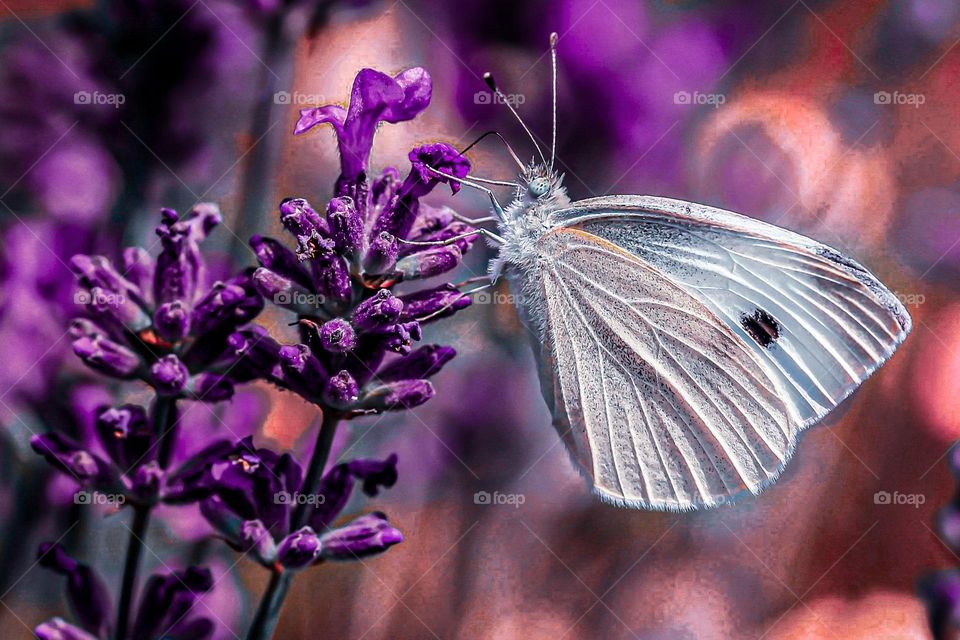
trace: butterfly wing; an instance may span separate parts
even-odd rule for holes
[[[593,479],[595,491],[604,498],[630,506],[677,510],[715,504],[746,490],[757,491],[777,474],[788,457],[796,429],[779,389],[750,348],[702,303],[641,259],[592,234],[575,229],[563,228],[548,233],[539,241],[545,322],[553,373],[548,395],[552,397],[557,425],[575,459]]]
[[[787,394],[788,406],[804,427],[818,421],[852,392],[895,351],[911,329],[911,319],[898,298],[862,266],[829,247],[795,233],[735,213],[678,200],[644,196],[615,196],[581,201],[555,214],[552,224],[586,231],[614,244],[648,264],[702,302],[753,350]]]
[[[554,215],[553,228],[538,241],[543,306],[532,311],[543,331],[544,391],[571,454],[593,479],[596,492],[609,501],[642,508],[685,509],[714,505],[746,490],[757,492],[776,477],[790,454],[800,429],[823,417],[891,354],[910,329],[910,318],[894,296],[860,266],[831,249],[795,234],[733,214],[672,199],[627,197],[586,200]]]

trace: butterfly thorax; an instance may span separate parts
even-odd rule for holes
[[[500,223],[499,232],[505,241],[496,266],[497,272],[507,264],[514,264],[521,267],[535,267],[536,255],[536,243],[550,228],[550,220],[552,212],[570,205],[570,200],[562,183],[563,176],[558,174],[546,165],[531,163],[519,176],[518,182],[521,186],[515,198],[504,211],[504,221]]]
[[[504,211],[504,221],[499,224],[499,232],[504,240],[497,259],[491,262],[490,273],[495,279],[505,272],[519,301],[518,308],[531,310],[537,318],[542,296],[538,288],[540,264],[538,242],[553,226],[552,213],[569,206],[570,200],[562,183],[563,176],[542,164],[531,164],[519,177],[520,188],[515,199]],[[542,329],[537,321],[528,322],[537,334]],[[527,322],[531,318],[523,318]]]

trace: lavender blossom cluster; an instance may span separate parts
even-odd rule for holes
[[[138,589],[137,571],[151,512],[155,506],[198,504],[205,519],[229,545],[269,569],[272,578],[247,638],[270,638],[293,573],[325,561],[354,560],[380,553],[404,539],[383,513],[375,510],[337,523],[356,488],[370,498],[397,482],[397,457],[347,460],[328,466],[333,436],[339,423],[359,416],[415,408],[436,394],[431,379],[456,354],[450,346],[419,343],[425,323],[450,315],[471,303],[451,282],[400,296],[393,286],[452,272],[471,246],[472,238],[443,242],[470,230],[453,211],[421,202],[442,181],[456,191],[460,184],[431,172],[428,167],[461,178],[470,165],[454,148],[438,142],[411,150],[407,176],[390,166],[370,180],[367,167],[377,125],[409,121],[428,106],[433,88],[427,71],[415,67],[393,77],[367,68],[356,76],[348,109],[333,105],[303,110],[295,134],[327,122],[336,130],[342,163],[331,201],[317,210],[302,198],[289,198],[279,205],[282,226],[296,238],[292,249],[276,239],[254,235],[250,242],[260,265],[211,283],[201,244],[222,220],[215,205],[199,204],[184,215],[164,209],[157,231],[162,250],[155,259],[142,247],[124,249],[118,264],[103,256],[79,255],[71,259],[87,312],[71,322],[72,350],[90,369],[116,380],[144,383],[154,394],[149,406],[122,404],[98,408],[93,432],[85,439],[54,431],[32,438],[33,449],[83,489],[122,497],[121,508],[133,512],[130,540],[117,607],[97,570],[71,557],[58,543],[39,547],[39,564],[65,576],[73,622],[52,618],[34,630],[40,639],[138,638],[210,638],[216,630],[215,620],[190,612],[197,598],[214,587],[209,569],[200,566],[153,575]],[[317,405],[323,418],[310,460],[256,446],[253,438],[200,440],[178,429],[183,402],[229,402],[238,384],[266,380]],[[268,301],[295,314],[301,343],[285,345],[255,321]],[[134,612],[133,595],[142,593]]]

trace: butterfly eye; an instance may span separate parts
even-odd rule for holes
[[[536,178],[529,183],[528,191],[531,196],[538,198],[546,194],[549,189],[549,183],[547,179],[542,177],[540,178]]]

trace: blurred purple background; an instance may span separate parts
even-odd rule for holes
[[[647,193],[700,201],[784,225],[854,255],[901,297],[914,319],[914,332],[894,358],[823,424],[807,432],[781,480],[763,494],[713,511],[680,515],[619,510],[593,500],[551,427],[525,336],[504,287],[476,300],[472,308],[430,328],[430,340],[455,345],[460,355],[436,379],[438,397],[411,413],[355,420],[342,430],[335,451],[374,456],[399,453],[399,485],[378,500],[407,538],[403,546],[361,564],[323,566],[298,578],[276,636],[283,638],[930,638],[922,603],[913,594],[918,575],[958,563],[935,534],[935,512],[954,492],[944,455],[960,431],[960,71],[960,8],[949,0],[716,2],[611,0],[295,2],[278,28],[273,4],[234,0],[0,3],[0,226],[0,332],[4,347],[0,378],[0,517],[0,636],[25,639],[36,622],[64,611],[48,576],[30,567],[37,540],[62,535],[71,489],[43,482],[25,443],[30,434],[53,422],[81,421],[85,373],[71,361],[64,323],[74,307],[67,260],[74,252],[109,251],[119,241],[151,243],[151,218],[160,206],[183,208],[202,199],[220,202],[229,231],[217,235],[222,262],[254,263],[240,238],[279,231],[275,203],[291,194],[323,202],[338,168],[332,131],[290,136],[300,107],[346,100],[355,72],[369,66],[391,73],[420,64],[434,76],[434,102],[417,121],[381,128],[372,159],[403,156],[412,145],[441,140],[462,147],[485,131],[497,128],[527,159],[533,151],[507,110],[491,102],[480,75],[490,69],[542,141],[550,139],[549,32],[559,35],[559,160],[573,199],[609,193]],[[175,510],[150,546],[176,553],[213,554],[221,581],[206,601],[222,623],[218,638],[241,637],[268,575],[207,539],[209,531]],[[300,447],[314,408],[263,384],[240,395],[217,416],[281,449]],[[125,532],[115,515],[88,512],[66,539],[102,566],[122,552]],[[503,148],[490,138],[469,153],[477,176],[510,179],[512,166]],[[486,200],[470,190],[432,197],[470,215],[483,215]],[[476,248],[462,269],[463,278],[482,273],[492,253]],[[216,422],[201,409],[190,429],[216,429]],[[880,492],[912,496],[910,503],[885,504]]]

